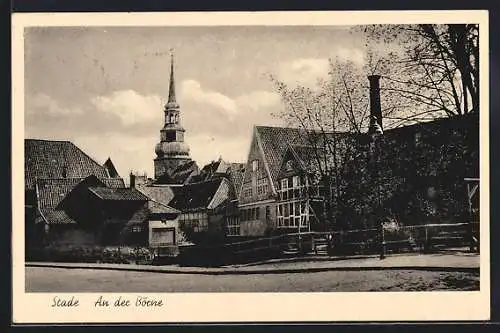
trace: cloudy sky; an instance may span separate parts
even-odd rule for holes
[[[153,175],[154,145],[158,142],[163,118],[163,105],[168,97],[169,49],[174,48],[176,63],[176,89],[181,111],[181,120],[186,130],[186,141],[190,146],[192,158],[201,166],[222,156],[226,161],[246,161],[253,126],[257,124],[268,125],[281,125],[272,115],[282,107],[279,98],[274,92],[267,74],[272,73],[288,83],[311,84],[328,72],[328,58],[347,59],[361,63],[365,60],[362,38],[353,38],[345,27],[185,27],[141,28],[29,28],[25,34],[25,137],[32,138],[70,140],[99,162],[111,157],[121,175],[125,177],[132,170]]]

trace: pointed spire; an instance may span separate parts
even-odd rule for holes
[[[174,54],[173,49],[170,49],[171,55],[171,65],[170,74],[169,93],[167,105],[167,106],[173,108],[178,107],[178,105],[176,101],[175,90],[174,69]]]

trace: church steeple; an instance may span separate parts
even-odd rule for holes
[[[180,107],[176,100],[175,90],[174,67],[174,58],[173,51],[171,48],[170,74],[168,102],[164,105],[164,123],[163,127],[160,131],[160,142],[156,145],[155,150],[157,156],[154,161],[155,167],[155,178],[168,174],[178,166],[191,160],[189,156],[189,147],[184,141],[184,135],[185,129],[182,127],[180,119]]]
[[[175,89],[174,68],[174,56],[173,49],[170,50],[171,54],[171,60],[170,73],[169,92],[168,101],[166,107],[168,109],[180,108],[176,100]]]

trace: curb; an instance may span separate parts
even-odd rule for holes
[[[430,271],[453,272],[479,272],[479,267],[450,267],[428,266],[394,266],[386,267],[376,266],[354,267],[318,267],[306,268],[272,269],[239,270],[231,269],[212,270],[208,267],[206,271],[193,271],[169,269],[160,269],[128,267],[117,267],[95,266],[91,267],[60,264],[56,265],[52,264],[42,264],[26,263],[24,267],[39,267],[50,268],[73,269],[113,270],[118,271],[143,272],[153,273],[172,274],[201,275],[244,275],[267,274],[282,274],[305,273],[311,273],[333,271],[369,271],[392,270],[409,270]]]

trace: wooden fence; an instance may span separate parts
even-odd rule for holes
[[[248,262],[272,258],[282,257],[287,254],[306,254],[310,253],[334,255],[379,254],[383,257],[392,253],[441,251],[447,249],[468,247],[472,251],[479,252],[479,222],[468,222],[455,224],[435,224],[403,226],[392,229],[367,229],[325,232],[311,232],[291,233],[275,236],[230,243],[222,245],[202,248],[196,246],[191,249],[190,261],[209,262],[213,264],[225,264],[237,262]]]

